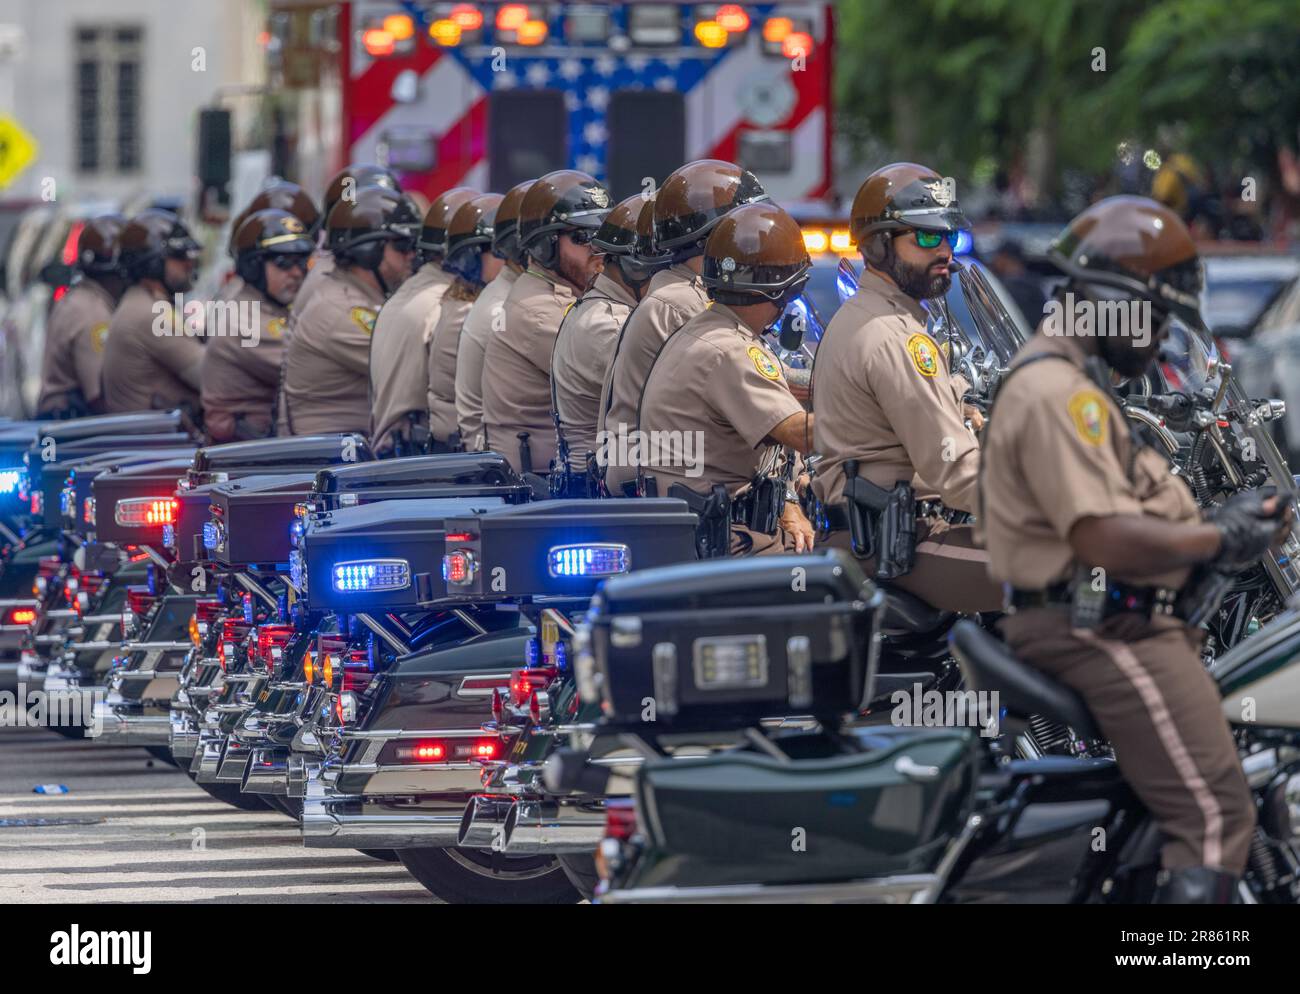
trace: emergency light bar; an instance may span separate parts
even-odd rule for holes
[[[371,592],[403,590],[411,585],[409,561],[396,559],[377,559],[346,562],[335,565],[332,572],[334,590],[341,592],[364,591]]]
[[[548,572],[551,577],[608,576],[629,572],[630,567],[630,549],[627,545],[611,543],[593,543],[552,547],[548,554]]]
[[[19,489],[19,485],[25,474],[25,471],[21,469],[8,469],[4,470],[0,470],[0,496],[7,495],[15,492]]]

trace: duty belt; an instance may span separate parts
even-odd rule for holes
[[[1164,587],[1144,587],[1121,582],[1108,582],[1104,594],[1104,604],[1101,615],[1102,619],[1124,613],[1135,613],[1150,617],[1158,616],[1183,617],[1183,612],[1177,610],[1180,590]],[[1072,607],[1075,599],[1073,582],[1063,581],[1043,589],[1029,590],[1011,587],[1006,587],[1005,605],[1011,610],[1026,608],[1043,608],[1057,606]]]
[[[847,512],[843,503],[829,504],[820,503],[818,507],[816,522],[823,533],[846,530],[850,528]],[[917,519],[940,517],[950,521],[963,513],[948,508],[939,500],[917,501]]]

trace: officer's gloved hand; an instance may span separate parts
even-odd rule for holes
[[[1289,518],[1289,506],[1271,490],[1251,490],[1234,495],[1222,506],[1211,511],[1206,518],[1220,530],[1221,547],[1216,561],[1220,568],[1234,569],[1248,565],[1261,556],[1278,537],[1282,526]]]

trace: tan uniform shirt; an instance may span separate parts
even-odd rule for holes
[[[185,335],[185,318],[175,312],[171,295],[155,295],[138,283],[126,291],[111,319],[105,351],[102,376],[106,409],[110,413],[169,408],[183,402],[197,407],[201,396],[181,376],[188,371],[197,374],[205,352],[200,337]]]
[[[431,333],[437,321],[443,296],[455,278],[435,264],[426,264],[400,285],[383,305],[376,323],[369,356],[370,438],[375,445],[410,412],[425,412],[427,408],[427,351]]]
[[[621,333],[603,388],[600,408],[603,413],[600,427],[616,433],[621,423],[630,431],[635,424],[637,406],[650,369],[660,348],[671,334],[708,306],[709,300],[699,276],[683,264],[676,264],[655,274],[649,282],[646,294],[634,309]]]
[[[1046,352],[1067,356],[1068,361],[1045,359],[1009,376],[999,394],[987,430],[982,477],[983,528],[993,579],[1033,591],[1072,577],[1077,564],[1067,536],[1075,523],[1086,517],[1106,517],[1119,514],[1148,515],[1169,521],[1196,522],[1201,514],[1188,487],[1172,473],[1163,455],[1148,447],[1135,448],[1126,419],[1111,396],[1097,387],[1084,368],[1084,354],[1074,339],[1039,333],[1019,352],[1013,365],[1018,366],[1030,356]],[[1134,579],[1143,585],[1181,587],[1190,572],[1182,568],[1160,576]]]
[[[328,249],[317,248],[310,258],[308,270],[296,296],[291,311],[298,311],[302,309],[325,277],[336,270],[337,266],[332,253]]]
[[[505,266],[494,279],[486,285],[470,309],[462,326],[458,342],[455,389],[457,418],[463,446],[469,451],[481,451],[486,447],[483,423],[483,372],[487,343],[496,328],[504,328],[504,302],[519,274],[509,266]]]
[[[616,282],[603,274],[596,277],[591,289],[581,297],[563,321],[556,342],[551,368],[555,407],[569,452],[569,466],[578,473],[586,471],[586,452],[597,450],[597,430],[603,386],[619,332],[636,304],[635,298]]]
[[[42,382],[37,411],[43,413],[66,408],[71,391],[79,391],[86,404],[96,402],[102,394],[101,371],[108,331],[115,303],[111,295],[94,279],[83,279],[73,285],[51,310],[47,323],[45,347],[42,364]]]
[[[732,495],[750,482],[778,450],[773,445],[760,450],[765,437],[784,420],[805,410],[790,392],[774,352],[726,306],[716,303],[692,319],[670,338],[650,371],[644,394],[638,434],[646,476],[656,477],[660,496],[666,496],[672,483],[681,483],[698,492],[707,493],[713,485],[724,484]],[[606,454],[620,458],[618,438],[607,440]]]
[[[442,299],[438,320],[432,332],[428,350],[427,399],[430,431],[437,440],[444,443],[458,431],[456,403],[456,370],[460,339],[463,324],[476,299],[473,287],[469,283],[455,282]]]
[[[206,426],[213,439],[235,439],[235,418],[244,417],[256,435],[270,434],[275,396],[278,387],[288,309],[252,286],[239,281],[237,291],[227,300],[238,308],[239,331],[244,329],[243,321],[256,321],[257,335],[228,334],[211,337],[205,348],[202,369],[202,397]],[[227,317],[227,330],[236,330]]]
[[[504,328],[488,340],[483,371],[483,412],[488,447],[506,457],[517,471],[522,471],[518,432],[528,432],[532,472],[546,474],[557,449],[551,411],[549,372],[555,340],[562,319],[577,297],[569,286],[533,267],[517,278],[504,304]]]
[[[344,268],[336,268],[322,280],[293,322],[293,330],[286,349],[283,394],[294,435],[341,432],[368,432],[370,418],[368,366],[371,336],[383,297],[379,290]]]
[[[844,478],[842,465],[847,458],[859,461],[859,476],[885,489],[900,480],[912,481],[918,497],[938,496],[951,508],[973,512],[980,449],[974,434],[964,423],[959,394],[948,369],[946,357],[925,330],[925,313],[919,302],[869,270],[863,274],[858,292],[837,311],[819,344],[813,376],[814,448],[823,455],[814,486],[818,497],[827,504],[841,503]]]

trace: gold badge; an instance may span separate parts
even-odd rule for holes
[[[1090,389],[1084,389],[1073,394],[1068,401],[1068,409],[1077,432],[1082,440],[1093,446],[1100,446],[1106,441],[1108,409],[1104,398],[1098,391]]]
[[[778,380],[781,375],[780,368],[766,352],[760,346],[751,346],[748,350],[748,354],[760,374],[770,380]]]
[[[377,312],[368,308],[358,306],[352,308],[351,313],[352,321],[368,335],[372,335],[377,317]]]
[[[302,222],[296,217],[291,216],[284,219],[282,223],[285,230],[292,233],[298,234],[304,232],[305,228]]]
[[[281,317],[269,319],[266,325],[266,335],[273,339],[281,339],[286,325],[286,319]]]
[[[108,335],[109,325],[106,321],[93,326],[90,331],[91,344],[96,353],[103,353],[105,348],[106,342]]]
[[[923,333],[915,333],[907,340],[907,349],[918,372],[922,375],[928,377],[933,377],[937,374],[938,366],[938,348],[931,338]]]

